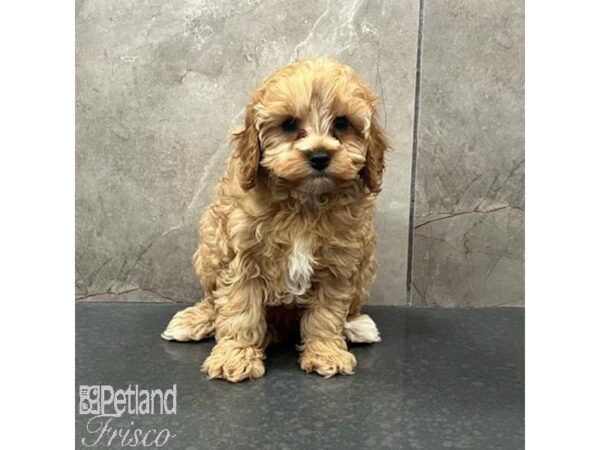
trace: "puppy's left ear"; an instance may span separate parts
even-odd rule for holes
[[[381,189],[381,185],[385,163],[384,158],[385,151],[389,148],[389,142],[375,115],[374,114],[371,121],[367,147],[366,162],[361,174],[368,189],[373,193],[378,193]]]
[[[246,110],[245,124],[243,129],[232,134],[231,141],[234,147],[233,153],[233,157],[237,159],[238,175],[240,184],[243,189],[247,191],[255,186],[257,173],[260,159],[260,144],[258,134],[255,125],[253,108],[250,104]]]

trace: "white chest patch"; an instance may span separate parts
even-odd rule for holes
[[[288,267],[286,281],[286,289],[290,295],[301,296],[311,287],[311,279],[313,272],[314,258],[309,243],[301,239],[296,239],[293,243],[292,249],[288,258]]]

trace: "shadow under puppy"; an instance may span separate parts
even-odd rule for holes
[[[200,220],[201,242],[193,258],[194,266],[205,293],[200,303],[176,313],[161,336],[166,340],[195,341],[215,335],[216,344],[201,368],[211,377],[235,382],[264,375],[265,350],[268,344],[280,340],[299,325],[301,338],[299,363],[303,369],[328,377],[338,374],[352,374],[357,362],[345,342],[376,342],[381,340],[376,326],[369,316],[361,313],[375,269],[374,200],[380,189],[387,140],[377,121],[375,110],[377,98],[349,67],[328,57],[300,61],[283,67],[267,78],[254,92],[246,108],[244,128],[232,134],[233,153],[215,191],[214,199]]]

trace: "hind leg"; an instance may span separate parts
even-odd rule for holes
[[[373,280],[376,268],[376,264],[374,256],[374,237],[372,234],[370,238],[366,240],[365,248],[365,252],[356,276],[353,281],[355,290],[346,321],[344,324],[344,335],[349,342],[362,343],[373,343],[381,341],[380,333],[375,323],[369,315],[360,313],[368,298],[368,290]]]
[[[211,243],[220,241],[216,233],[219,228],[211,207],[203,215],[200,221],[200,232],[206,239],[200,243],[193,257],[193,265],[204,292],[204,299],[194,305],[176,313],[172,318],[161,336],[164,340],[185,341],[198,341],[213,336],[215,332],[215,321],[216,317],[215,302],[213,293],[216,287],[216,279],[220,269],[220,264],[227,259],[220,248]]]
[[[214,306],[214,299],[210,297],[206,298],[193,306],[187,308],[176,313],[170,321],[166,328],[161,335],[162,338],[169,341],[173,340],[178,341],[198,341],[213,336],[215,329],[214,325],[216,314]]]

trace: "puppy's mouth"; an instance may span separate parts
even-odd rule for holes
[[[331,191],[335,189],[337,185],[336,181],[325,173],[320,172],[304,179],[297,185],[297,189],[302,192],[310,194],[320,194]]]

